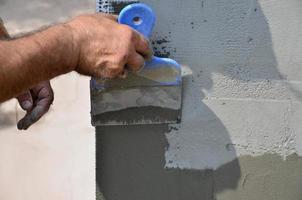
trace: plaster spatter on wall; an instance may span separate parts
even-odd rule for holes
[[[189,66],[193,71],[193,76],[184,78],[184,87],[183,119],[182,124],[171,127],[171,131],[166,134],[168,142],[166,153],[166,167],[171,168],[204,169],[216,169],[242,155],[260,156],[269,153],[280,155],[284,158],[295,153],[302,156],[301,115],[302,107],[301,103],[302,77],[300,70],[302,62],[297,49],[302,50],[302,41],[296,33],[302,29],[302,24],[297,20],[297,16],[301,16],[302,3],[297,0],[282,2],[247,0],[238,0],[190,1],[190,3],[178,0],[161,2],[161,9],[156,5],[156,1],[152,1],[152,6],[159,10],[159,22],[157,28],[164,35],[171,31],[171,45],[176,48],[176,52],[171,52],[171,56],[181,63]],[[285,7],[292,12],[281,16]],[[178,10],[177,14],[171,11]],[[167,11],[163,12],[164,7]]]

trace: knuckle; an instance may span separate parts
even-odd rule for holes
[[[123,71],[123,67],[122,66],[118,64],[114,64],[114,66],[113,64],[109,70],[109,73],[108,73],[111,79],[112,78],[113,78],[117,76]]]
[[[104,65],[100,66],[99,67],[95,72],[94,75],[97,77],[101,78],[105,78],[112,79],[118,76],[123,69],[122,65],[116,62],[108,62]]]
[[[106,79],[106,71],[103,66],[100,66],[94,70],[93,71],[92,73],[91,71],[92,76],[96,78],[100,78],[105,77]]]
[[[125,25],[121,25],[121,30],[125,39],[128,41],[132,41],[134,38],[135,37],[135,33],[129,26]]]
[[[112,79],[116,77],[116,74],[114,73],[110,70],[108,70],[104,75],[103,73],[103,77],[108,79]]]
[[[30,99],[30,95],[27,91],[26,93],[24,93],[17,97],[18,100],[21,101],[29,100]]]
[[[112,73],[120,73],[118,72],[122,71],[122,65],[121,65],[117,63],[113,65],[110,70]]]
[[[104,73],[105,74],[106,73],[100,70],[95,71],[97,72],[92,73],[92,77],[99,78],[105,77]]]

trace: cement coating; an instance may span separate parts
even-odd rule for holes
[[[301,105],[302,77],[301,69],[302,65],[301,55],[302,45],[301,33],[301,1],[297,0],[282,1],[250,0],[231,0],[227,1],[215,0],[196,1],[170,0],[163,1],[149,0],[145,2],[151,5],[157,14],[158,20],[153,37],[157,48],[157,39],[166,38],[160,49],[169,49],[170,56],[183,65],[188,65],[192,70],[193,74],[184,81],[183,110],[181,126],[175,126],[175,130],[166,135],[170,146],[166,153],[166,166],[173,168],[200,169],[211,168],[215,169],[239,156],[249,155],[260,156],[268,153],[281,155],[284,159],[294,153],[302,156],[301,117],[302,103]],[[232,152],[224,150],[226,146],[230,147]],[[284,12],[285,8],[292,12]]]
[[[164,133],[171,131],[167,125],[154,125],[152,126],[125,126],[121,128],[113,127],[107,127],[97,128],[97,181],[99,188],[103,193],[104,197],[99,197],[98,200],[104,198],[107,200],[134,200],[138,199],[151,200],[165,200],[169,199],[182,200],[232,200],[236,199],[253,200],[301,200],[302,193],[301,189],[302,181],[302,157],[295,155],[290,156],[285,162],[281,156],[270,154],[257,157],[243,156],[221,166],[215,170],[211,169],[197,170],[186,170],[165,168],[165,158],[164,154],[168,144]]]

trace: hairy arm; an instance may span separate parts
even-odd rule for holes
[[[75,49],[73,43],[73,36],[68,25],[62,24],[50,28],[44,31],[35,33],[35,34],[22,38],[11,40],[0,40],[0,103],[16,96],[37,84],[43,81],[51,79],[59,75],[72,71],[76,65],[77,59],[71,55],[75,55]]]
[[[115,17],[111,15],[97,14],[92,15],[83,15],[75,18],[67,23],[54,26],[46,30],[22,38],[11,40],[0,40],[0,102],[13,98],[43,81],[49,80],[55,77],[69,72],[75,70],[81,74],[95,77],[114,78],[125,74],[125,70],[138,71],[143,65],[145,60],[151,58],[152,52],[148,41],[140,34],[127,26],[118,24]]]

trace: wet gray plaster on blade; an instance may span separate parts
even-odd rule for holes
[[[104,126],[125,125],[130,125],[161,124],[171,124],[180,123],[181,119],[181,109],[170,109],[161,107],[149,106],[142,107],[135,107],[123,109],[123,110],[107,112],[98,115],[92,116],[92,122],[93,126]]]
[[[182,96],[181,91],[181,86],[159,86],[157,87],[138,87],[114,90],[109,90],[107,93],[106,91],[95,94],[93,94],[92,107],[92,115],[97,115],[102,114],[108,112],[117,111],[129,108],[138,107],[136,108],[148,106],[160,107],[170,109],[181,110],[181,98]]]

